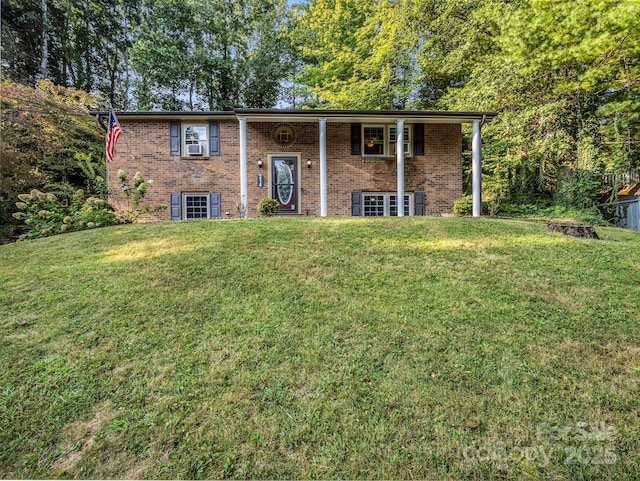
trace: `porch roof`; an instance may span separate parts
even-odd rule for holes
[[[244,117],[249,121],[277,121],[302,122],[317,121],[323,118],[330,122],[386,122],[404,119],[408,122],[441,123],[469,123],[475,120],[491,121],[498,113],[493,112],[458,112],[436,111],[398,110],[321,110],[299,109],[235,109],[234,111],[238,117]]]
[[[404,119],[409,123],[415,122],[432,123],[452,123],[456,124],[467,123],[477,120],[489,122],[496,116],[496,112],[425,111],[415,110],[323,110],[301,109],[250,109],[242,108],[231,111],[116,111],[116,115],[120,118],[189,120],[194,118],[205,119],[231,119],[243,117],[252,122],[316,122],[320,119],[324,119],[328,122],[386,122]],[[103,111],[91,111],[89,115],[98,116],[106,116],[109,112]]]

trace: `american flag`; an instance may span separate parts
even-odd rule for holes
[[[115,114],[112,109],[110,109],[109,116],[109,127],[107,132],[106,141],[106,156],[107,162],[111,162],[114,158],[115,154],[115,148],[116,144],[122,133],[122,132]]]

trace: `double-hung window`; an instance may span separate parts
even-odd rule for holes
[[[364,155],[377,156],[385,156],[385,126],[364,126],[363,130],[363,134],[364,150],[363,148]]]
[[[362,151],[364,155],[372,157],[395,156],[397,146],[396,127],[389,125],[364,125],[362,128]],[[412,156],[412,128],[409,126],[405,126],[403,140],[404,154],[408,156]]]
[[[389,140],[390,154],[395,155],[397,151],[397,144],[396,127],[389,127]],[[404,126],[404,136],[403,141],[404,151],[403,149],[405,155],[410,156],[411,154],[411,136],[409,127]]]
[[[398,216],[398,210],[397,193],[382,193],[376,192],[366,193],[362,192],[362,198],[363,206],[362,215],[367,216]],[[404,215],[407,216],[413,215],[414,211],[413,198],[413,194],[404,194]]]
[[[185,123],[177,121],[169,122],[169,156],[196,157],[207,158],[210,156],[220,156],[220,122],[211,120],[206,123]]]
[[[209,194],[205,193],[185,193],[183,196],[183,219],[205,219],[209,218]]]
[[[208,148],[208,126],[205,124],[183,124],[182,128],[183,148],[183,156],[205,156],[209,155]]]

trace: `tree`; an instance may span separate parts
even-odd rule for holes
[[[42,2],[38,0],[2,0],[1,9],[2,9],[1,30],[2,57],[1,62],[3,74],[19,82],[32,85],[34,84],[39,75],[41,66],[41,57],[39,53],[42,49],[43,28],[42,17]]]
[[[424,82],[441,76],[445,81],[438,93],[421,91],[423,104],[461,110],[492,110],[501,112],[495,122],[486,129],[486,138],[490,144],[486,150],[485,163],[490,187],[498,197],[509,196],[524,199],[556,196],[556,201],[576,203],[576,198],[567,200],[566,192],[576,192],[588,183],[592,202],[597,190],[592,187],[597,174],[619,163],[620,138],[628,139],[624,150],[627,168],[638,164],[638,152],[631,140],[637,138],[639,130],[637,111],[638,100],[640,44],[640,4],[634,1],[586,0],[571,2],[543,2],[516,0],[480,2],[472,7],[460,2],[450,2],[446,13],[453,18],[440,30],[435,27],[441,22],[432,18],[430,31],[436,32],[428,37],[421,58]],[[472,24],[473,35],[465,28]]]
[[[49,78],[56,84],[102,94],[115,109],[228,110],[238,106],[255,107],[271,107],[277,103],[282,80],[292,72],[292,50],[286,33],[287,25],[287,0],[158,0],[27,0],[20,2],[13,0],[2,0],[2,69],[8,78],[33,86],[38,79]]]
[[[96,185],[88,184],[83,169],[89,167],[104,178],[104,135],[97,123],[88,114],[87,107],[97,105],[98,101],[94,96],[75,89],[56,86],[50,81],[42,80],[33,88],[5,80],[2,84],[0,99],[2,118],[0,125],[0,137],[2,141],[0,148],[0,195],[2,199],[4,212],[0,212],[0,216],[5,223],[18,195],[35,188],[53,190],[64,195],[71,194],[78,188],[87,188],[94,193]]]
[[[417,107],[424,109],[441,109],[450,107],[442,98],[451,91],[464,86],[470,78],[476,65],[481,62],[489,61],[497,51],[496,37],[501,31],[499,20],[509,14],[510,6],[516,1],[494,0],[486,0],[482,2],[471,2],[464,0],[449,0],[445,2],[438,0],[423,0],[417,7],[416,14],[419,18],[420,47],[416,57],[419,68],[419,75],[417,81],[418,96]]]
[[[407,108],[413,99],[417,69],[415,58],[419,38],[417,34],[417,18],[414,14],[416,6],[419,2],[410,0],[375,2],[368,0],[315,0],[303,5],[301,12],[297,17],[292,37],[306,63],[298,77],[299,82],[306,85],[311,92],[334,108],[397,109]]]
[[[128,59],[128,51],[132,38],[132,32],[139,21],[139,8],[141,0],[28,0],[19,2],[14,0],[2,0],[2,14],[3,75],[24,84],[34,86],[37,79],[48,78],[58,85],[69,86],[91,92],[101,92],[115,108],[128,108],[130,67]]]
[[[147,3],[144,10],[145,19],[131,51],[133,65],[138,73],[137,92],[139,106],[143,109],[188,110],[229,110],[235,107],[270,107],[276,104],[281,81],[290,71],[290,48],[285,35],[285,19],[286,3],[282,0],[253,0],[248,2],[236,0],[161,0]]]

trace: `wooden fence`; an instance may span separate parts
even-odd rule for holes
[[[606,174],[601,175],[603,187],[616,188],[634,183],[640,183],[640,172],[635,171],[633,172]]]

